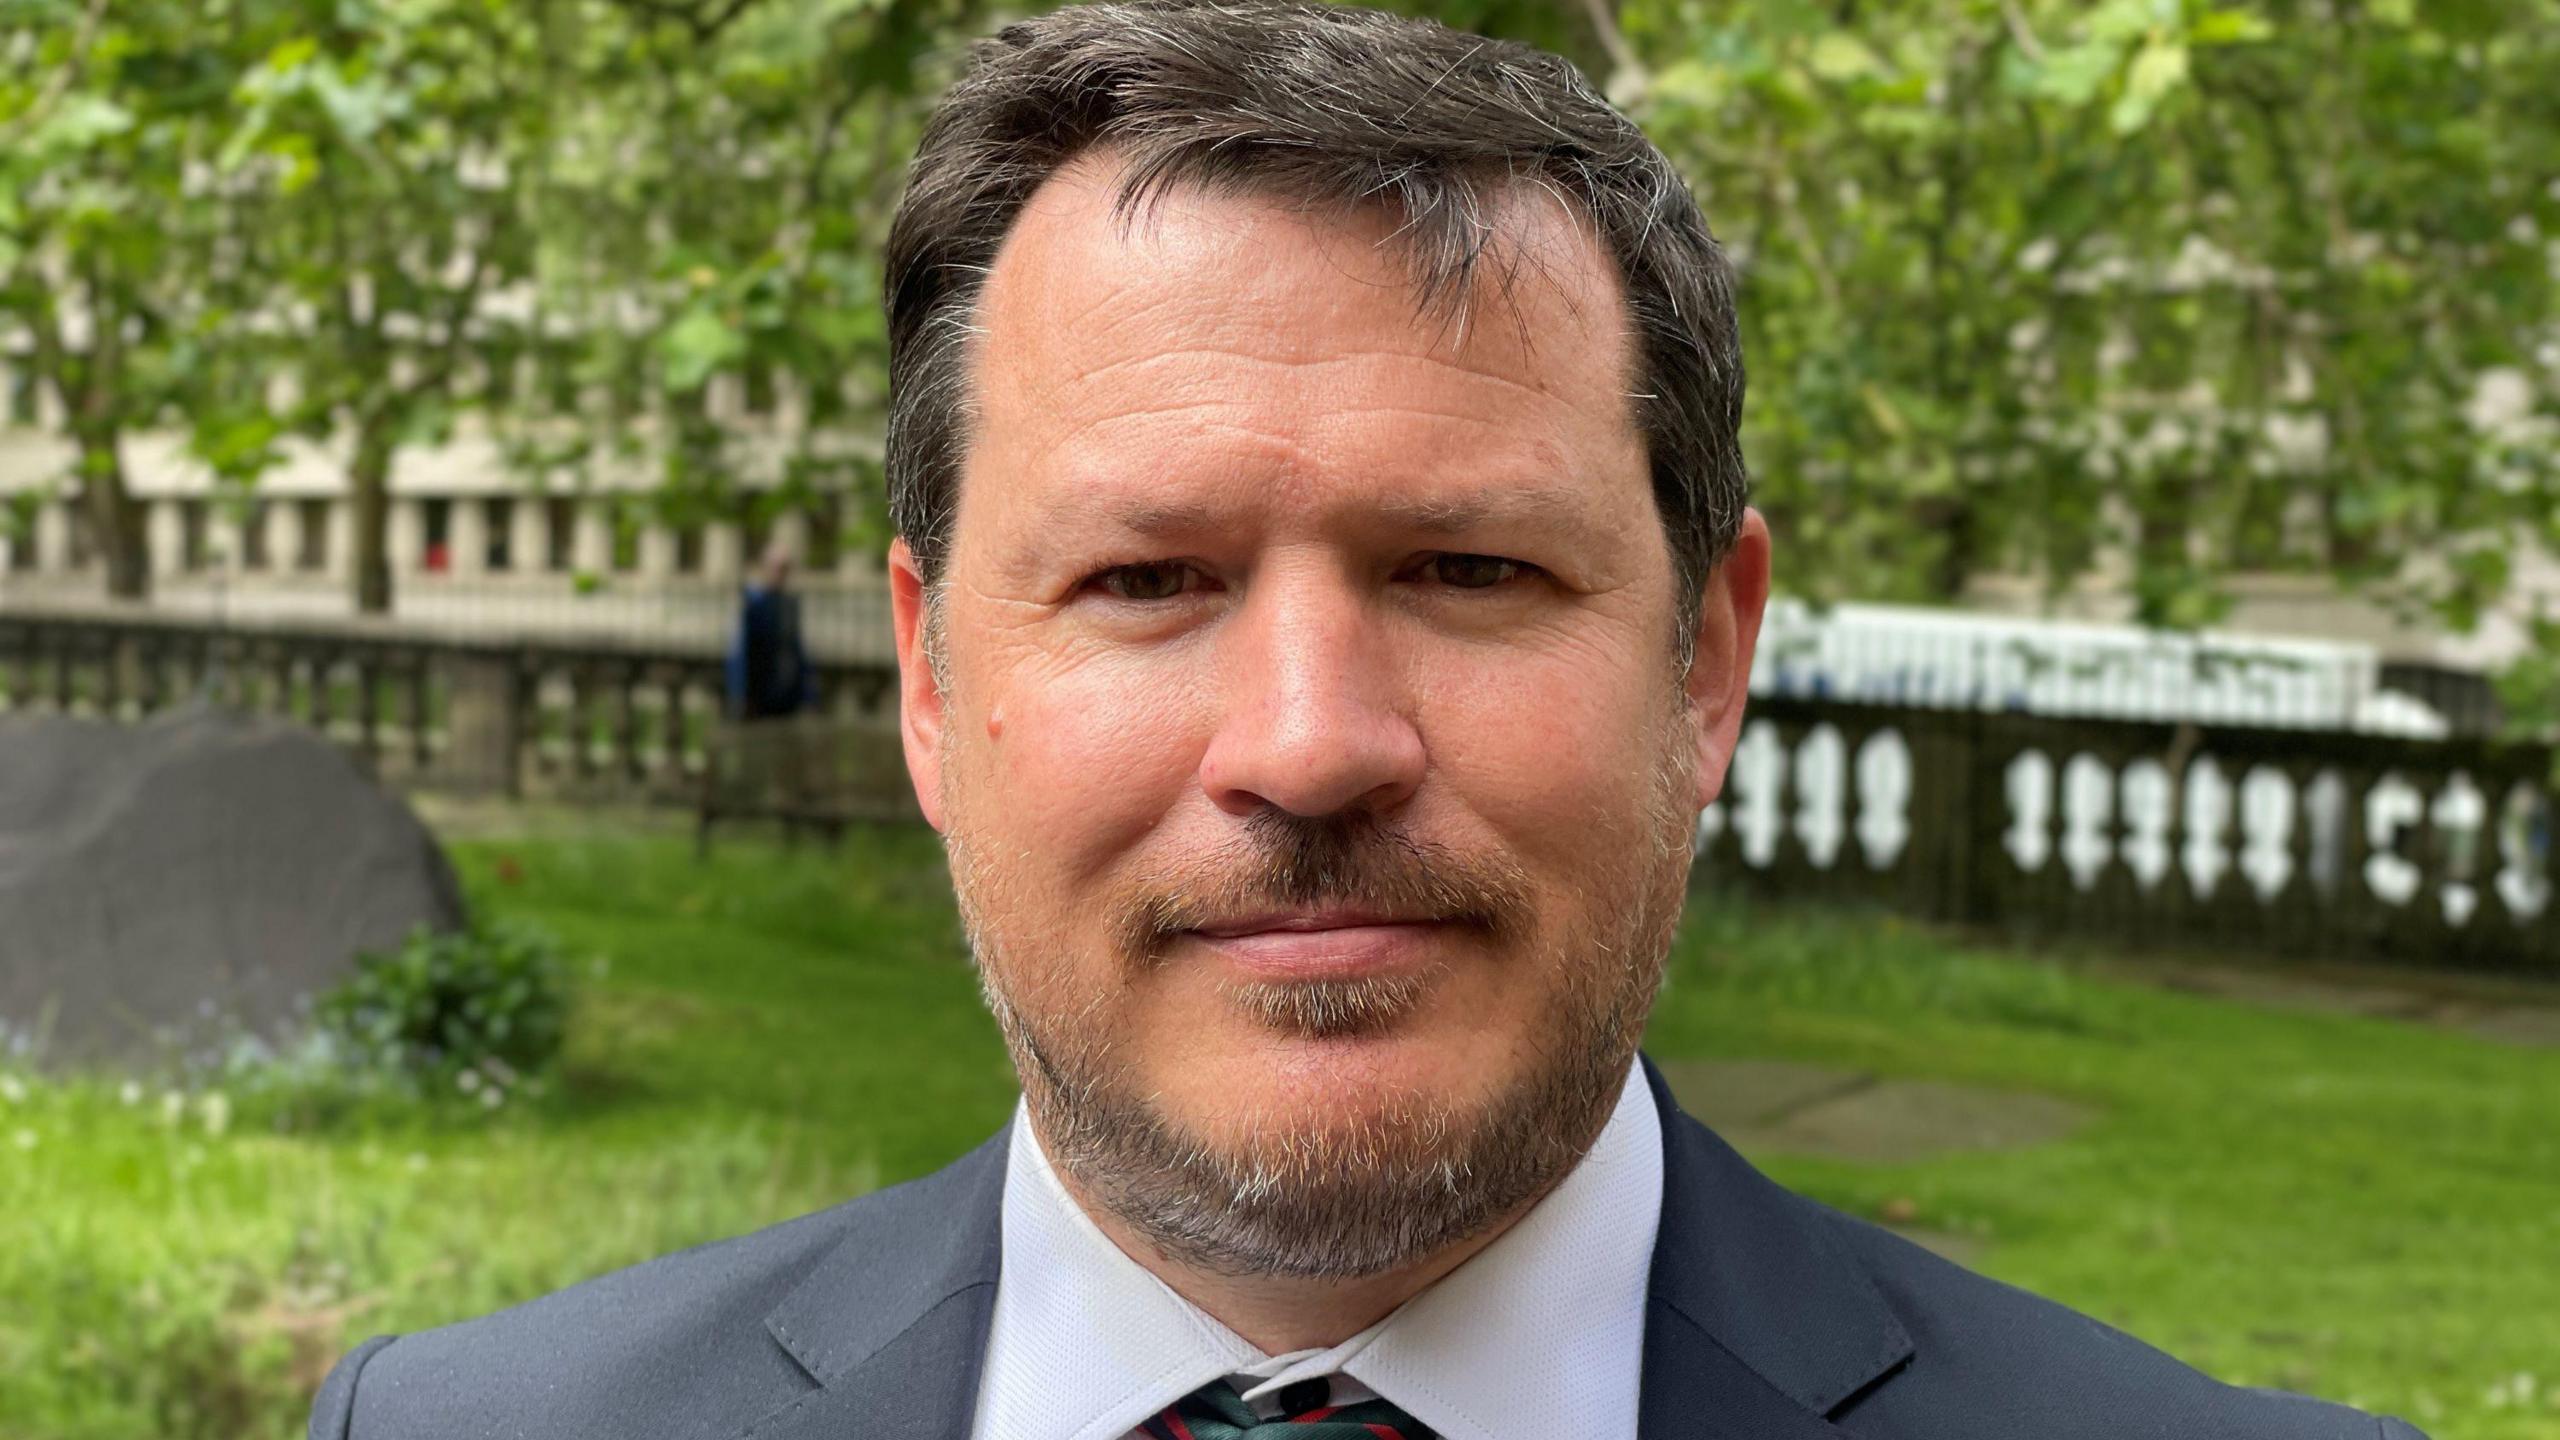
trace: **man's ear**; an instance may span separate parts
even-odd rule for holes
[[[1701,808],[1717,800],[1740,735],[1752,662],[1769,588],[1770,539],[1764,519],[1756,509],[1747,508],[1734,547],[1709,575],[1701,601],[1695,655],[1686,682],[1697,742],[1697,803]]]
[[[940,682],[925,653],[926,583],[907,543],[901,539],[892,542],[887,558],[890,601],[899,675],[900,725],[903,750],[919,806],[929,824],[941,831],[941,745],[947,710]]]

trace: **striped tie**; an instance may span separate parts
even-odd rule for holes
[[[1269,1440],[1435,1440],[1431,1430],[1382,1398],[1343,1406],[1322,1405],[1296,1414],[1260,1419],[1226,1380],[1208,1384],[1142,1424],[1139,1431],[1152,1440],[1238,1440],[1249,1432]]]

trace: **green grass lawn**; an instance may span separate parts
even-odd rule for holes
[[[590,962],[582,977],[562,1083],[553,1095],[476,1123],[382,1112],[315,1133],[277,1133],[254,1108],[114,1084],[0,1080],[0,1438],[65,1440],[295,1435],[306,1390],[345,1343],[467,1316],[672,1248],[753,1227],[939,1166],[1003,1120],[1012,1076],[975,992],[930,839],[907,833],[855,837],[838,856],[733,841],[700,866],[674,835],[466,841],[456,855],[483,909],[543,924]],[[2084,1308],[2235,1380],[2297,1388],[2405,1414],[2446,1440],[2560,1438],[2560,1056],[2387,1021],[2276,1012],[2129,985],[1869,916],[1764,910],[1704,899],[1694,905],[1649,1045],[1659,1057],[1768,1056],[2042,1091],[2088,1104],[2099,1118],[2068,1139],[2039,1149],[1894,1167],[1773,1160],[1779,1178],[1856,1213],[1913,1212],[1917,1224],[1976,1236],[1985,1270]]]

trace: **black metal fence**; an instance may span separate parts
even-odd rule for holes
[[[2553,751],[2476,739],[2414,740],[2313,731],[2063,719],[1772,697],[1755,698],[1724,797],[1701,818],[1699,882],[1779,896],[1880,902],[1913,915],[2041,934],[2085,934],[2122,942],[2204,943],[2263,952],[2509,970],[2560,978],[2560,906],[2554,906]],[[201,694],[292,717],[337,740],[392,784],[423,789],[662,801],[692,800],[723,695],[719,661],[696,650],[598,644],[476,643],[345,626],[206,630],[179,622],[0,615],[0,706],[133,718]],[[894,720],[895,669],[883,661],[820,661],[822,702],[884,776],[902,766]]]

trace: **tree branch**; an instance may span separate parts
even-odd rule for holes
[[[106,0],[92,0],[83,15],[66,62],[49,77],[43,89],[17,117],[16,131],[31,130],[44,114],[66,94],[86,67],[89,54],[107,8]],[[0,147],[16,143],[20,134],[0,129]]]
[[[2006,26],[2014,42],[2029,61],[2040,63],[2045,59],[2045,50],[2016,0],[2001,0],[2001,12]]]
[[[445,317],[443,333],[433,352],[435,362],[399,395],[403,402],[412,401],[441,389],[452,377],[461,362],[462,342],[476,313],[489,269],[489,253],[497,244],[494,230],[475,246],[466,279],[454,295]]]
[[[1610,89],[1622,91],[1618,98],[1630,108],[1640,104],[1649,86],[1649,73],[1625,37],[1609,0],[1583,0],[1583,8],[1603,49],[1608,55],[1615,70]]]

